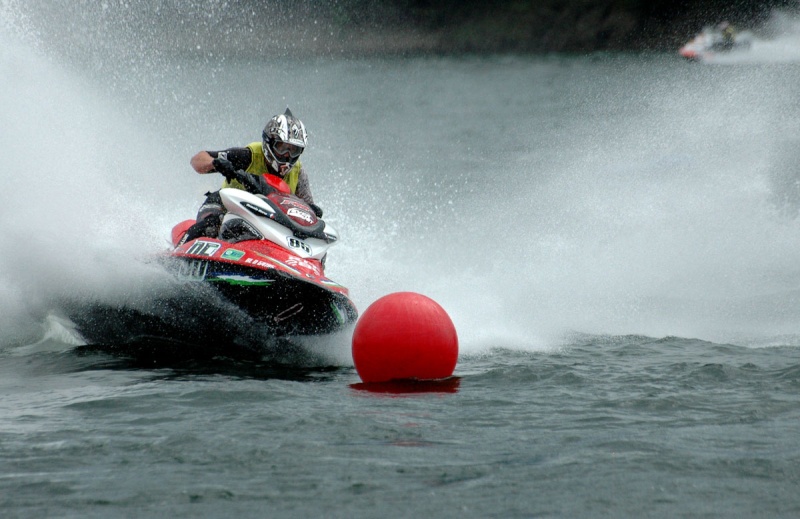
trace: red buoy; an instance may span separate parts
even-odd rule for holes
[[[431,380],[449,377],[453,374],[458,356],[458,340],[455,328],[449,316],[439,304],[424,295],[410,292],[397,292],[382,297],[367,308],[355,326],[352,343],[352,352],[356,370],[364,383],[406,379]]]

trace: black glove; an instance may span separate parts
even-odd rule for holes
[[[236,171],[234,167],[230,161],[225,158],[218,157],[213,159],[212,163],[214,167],[215,171],[221,173],[228,181],[236,179]]]
[[[311,209],[312,209],[317,217],[320,218],[323,216],[323,212],[322,208],[315,204],[311,203],[312,204],[309,204]]]

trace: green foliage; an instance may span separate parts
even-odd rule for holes
[[[656,47],[672,47],[706,25],[726,20],[743,27],[759,22],[775,8],[798,5],[795,0],[501,0],[340,0],[334,4],[335,20],[341,25],[421,31],[438,35],[443,51],[481,50],[556,51],[618,49]]]

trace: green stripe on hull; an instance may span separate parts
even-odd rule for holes
[[[219,278],[209,278],[205,281],[217,283],[226,283],[230,285],[241,286],[268,286],[275,282],[272,280],[251,280],[241,279]]]
[[[334,313],[337,321],[340,325],[345,323],[345,318],[338,307],[334,302],[330,302],[330,306]]]

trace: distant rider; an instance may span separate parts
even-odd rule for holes
[[[254,175],[272,174],[280,177],[289,185],[291,192],[306,201],[320,218],[323,212],[314,202],[308,178],[299,159],[307,144],[307,134],[303,123],[287,108],[285,112],[270,119],[263,130],[261,142],[253,142],[244,147],[229,148],[221,151],[201,151],[192,157],[190,163],[194,170],[201,174],[225,171],[231,167],[235,170],[242,170]],[[189,228],[181,241],[183,243],[202,236],[214,237],[218,235],[225,209],[218,191],[206,193],[207,198],[198,212],[195,224]],[[236,180],[230,181],[226,179],[222,187],[245,189],[243,185]]]
[[[724,21],[717,25],[717,29],[721,35],[721,41],[719,45],[722,49],[726,50],[730,50],[734,46],[736,42],[736,30],[728,21]]]

